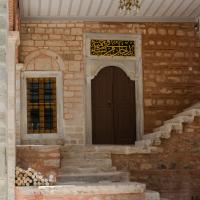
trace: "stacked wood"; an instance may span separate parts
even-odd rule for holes
[[[47,186],[52,185],[52,182],[48,180],[50,179],[44,177],[41,173],[31,168],[26,169],[28,170],[21,169],[23,168],[16,167],[15,176],[15,182],[16,186]]]

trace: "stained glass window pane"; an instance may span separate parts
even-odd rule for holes
[[[56,101],[56,78],[27,78],[27,109],[28,133],[32,133],[36,134],[43,133],[56,133],[57,131],[57,122]]]

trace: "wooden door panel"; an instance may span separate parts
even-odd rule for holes
[[[113,82],[114,80],[113,88],[114,110],[114,121],[115,143],[120,144],[132,144],[135,142],[136,136],[136,127],[135,106],[135,87],[134,82],[130,80],[127,76],[121,69],[118,68],[114,70]]]
[[[102,70],[99,73],[92,81],[92,114],[93,144],[133,144],[136,139],[136,123],[135,100],[135,83],[128,78],[124,71],[117,67],[107,67]]]
[[[96,144],[113,144],[113,126],[112,128],[113,120],[113,113],[111,109],[96,109],[94,114],[94,118],[93,119],[95,120],[93,124],[94,128],[93,129],[93,143]]]
[[[113,144],[113,117],[112,96],[112,90],[113,76],[112,69],[108,68],[105,68],[99,72],[98,76],[96,77],[92,80],[92,115],[93,143],[96,144]]]

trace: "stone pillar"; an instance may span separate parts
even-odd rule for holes
[[[7,78],[6,57],[6,46],[7,26],[7,0],[0,0],[0,200],[6,200],[7,198],[7,173],[6,152],[6,142],[7,122]]]
[[[7,162],[8,182],[8,200],[14,200],[15,198],[15,176],[16,156],[16,117],[16,86],[16,50],[19,44],[19,32],[9,32],[8,39],[7,52],[6,50],[7,56],[7,67],[8,73],[7,71],[8,77],[8,105],[7,110],[8,108],[7,115],[8,119],[7,138]]]
[[[7,198],[7,173],[6,152],[6,142],[7,122],[7,77],[6,56],[6,47],[7,27],[7,1],[5,0],[0,0],[0,199],[2,200],[6,200]]]

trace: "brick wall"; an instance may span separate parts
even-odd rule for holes
[[[24,169],[28,169],[30,167],[38,171],[47,176],[51,174],[57,174],[58,170],[60,167],[60,147],[58,146],[53,145],[49,146],[47,145],[43,146],[43,145],[32,146],[20,145],[21,146],[17,146],[16,151],[17,149],[16,156],[16,166],[20,167]]]
[[[147,188],[160,192],[162,197],[165,197],[171,200],[187,200],[198,199],[200,198],[200,142],[200,118],[195,118],[195,120],[192,124],[188,124],[184,126],[184,130],[182,134],[176,134],[175,132],[170,140],[163,141],[162,145],[164,149],[164,152],[159,154],[143,154],[121,155],[113,155],[113,165],[122,170],[126,170],[130,171],[132,181],[143,182],[147,184]]]
[[[132,34],[141,33],[143,41],[142,47],[144,78],[144,114],[145,132],[151,132],[153,128],[161,125],[163,121],[170,118],[176,113],[199,99],[198,93],[194,88],[198,88],[200,83],[195,81],[199,75],[199,51],[196,47],[196,37],[193,23],[115,23],[77,22],[73,21],[65,22],[38,22],[22,22],[21,27],[21,37],[20,60],[23,64],[25,58],[33,51],[43,48],[52,50],[59,54],[63,59],[65,63],[64,76],[64,112],[65,124],[70,125],[64,130],[68,137],[65,142],[76,144],[84,142],[85,122],[84,116],[85,112],[84,99],[85,95],[84,86],[84,72],[85,68],[83,51],[84,47],[84,33],[88,32],[111,33],[127,33]]]

